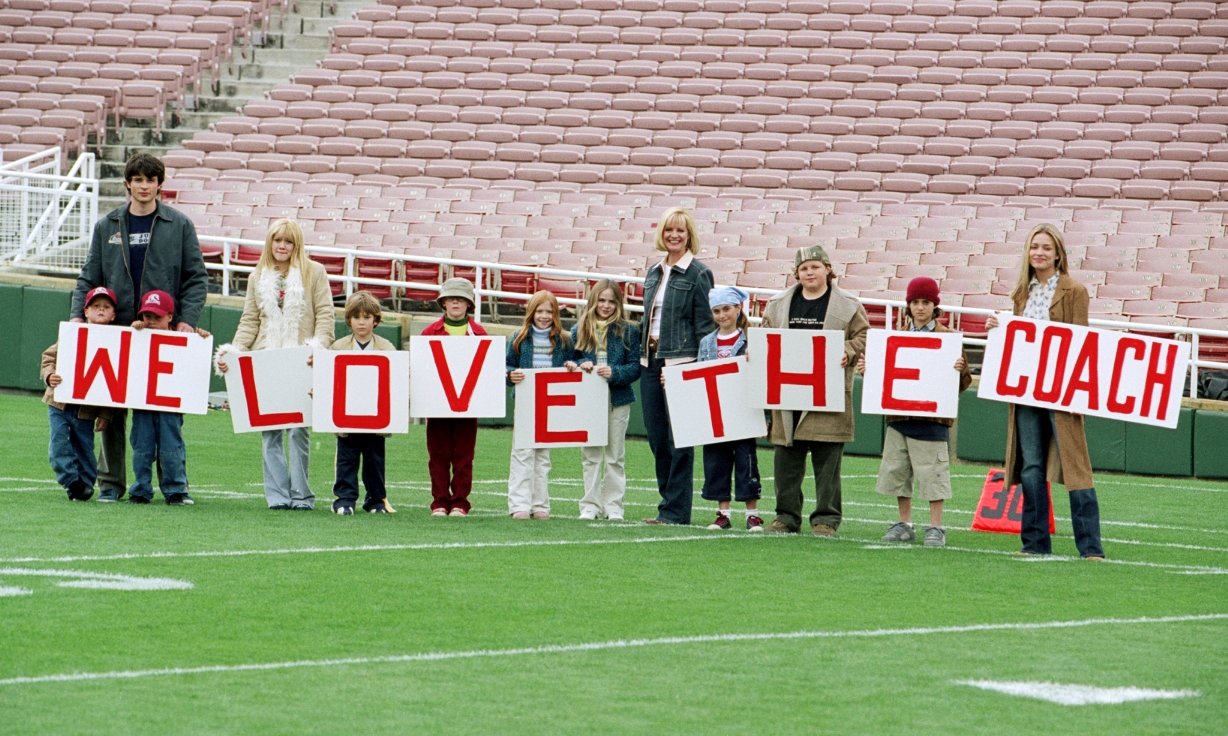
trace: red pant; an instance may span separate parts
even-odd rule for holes
[[[478,424],[476,419],[458,419],[432,418],[427,420],[426,427],[429,472],[431,480],[432,510],[440,509],[449,510],[457,508],[467,512],[472,508],[468,500],[472,486],[474,457]]]

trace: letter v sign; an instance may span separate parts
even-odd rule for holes
[[[430,342],[431,354],[443,388],[444,394],[449,406],[453,411],[462,412],[468,411],[470,402],[472,397],[484,362],[490,346],[489,341],[483,341],[479,343],[474,359],[470,365],[461,390],[458,395],[455,385],[444,351],[443,345],[437,341]]]

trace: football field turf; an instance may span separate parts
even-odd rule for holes
[[[430,518],[423,427],[388,439],[390,499],[399,514],[342,517],[327,513],[335,440],[320,433],[313,437],[312,479],[319,506],[312,514],[264,509],[259,438],[232,434],[229,415],[215,412],[185,420],[193,507],[67,502],[47,466],[47,413],[35,395],[0,393],[4,438],[0,506],[0,734],[735,733],[976,734],[998,733],[1199,734],[1224,732],[1228,696],[1228,484],[1206,481],[1097,474],[1107,562],[1094,564],[1075,557],[1064,497],[1057,491],[1055,557],[1020,558],[1017,537],[968,531],[986,467],[955,465],[946,549],[880,545],[896,503],[873,492],[878,459],[844,458],[844,520],[838,539],[747,534],[736,503],[734,532],[706,531],[715,506],[696,497],[695,527],[651,527],[638,521],[656,512],[651,456],[643,441],[628,442],[628,523],[579,521],[579,451],[554,452],[551,521],[511,521],[505,511],[510,431],[480,431],[472,517]],[[761,449],[765,518],[772,518],[771,452]]]

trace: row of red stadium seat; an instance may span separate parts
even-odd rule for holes
[[[1201,326],[1225,323],[1228,187],[1228,14],[1210,2],[867,0],[396,0],[367,6],[333,28],[331,53],[314,69],[302,71],[166,156],[179,201],[205,233],[259,238],[270,219],[290,216],[306,223],[309,243],[396,255],[404,271],[443,278],[447,270],[412,260],[429,256],[584,271],[640,273],[657,258],[650,239],[661,210],[677,204],[693,209],[708,265],[744,286],[778,290],[795,248],[818,240],[830,246],[843,286],[864,296],[901,298],[908,280],[921,274],[942,280],[947,305],[1003,310],[1017,276],[1019,244],[1036,221],[1055,221],[1068,235],[1068,254],[1092,296],[1095,317]],[[540,286],[574,296],[581,279],[509,275],[504,287],[519,291]]]

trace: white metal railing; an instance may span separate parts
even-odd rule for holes
[[[424,292],[439,292],[441,279],[461,269],[469,271],[475,286],[475,319],[481,321],[484,314],[494,314],[495,301],[523,302],[528,300],[530,293],[497,288],[506,273],[534,275],[539,278],[575,281],[580,284],[606,278],[623,284],[632,300],[625,307],[631,313],[642,313],[643,307],[634,297],[634,290],[645,282],[642,277],[515,264],[318,246],[307,246],[308,255],[341,263],[341,268],[330,271],[329,281],[343,285],[342,293],[348,296],[358,288],[375,287]],[[1193,370],[1188,374],[1190,396],[1197,398],[1197,375],[1199,370],[1208,369],[1228,370],[1228,363],[1199,359],[1199,345],[1202,337],[1228,341],[1228,330],[1216,330],[1093,318],[1088,321],[1092,327],[1128,331],[1168,334],[1174,338],[1191,342]],[[220,274],[222,295],[230,295],[234,275],[251,273],[253,266],[233,262],[240,245],[258,248],[263,246],[262,241],[214,236],[201,236],[202,244],[220,246],[220,261],[205,264],[210,270]],[[366,263],[376,261],[437,265],[440,269],[440,278],[430,282],[377,278],[359,275],[357,265],[360,260]],[[870,307],[880,307],[885,311],[885,325],[893,326],[905,304],[900,300],[859,297],[861,304]],[[952,315],[951,328],[958,330],[965,314],[986,317],[995,314],[994,310],[957,306],[943,306],[943,310]],[[762,304],[780,290],[743,287],[751,296],[752,302]],[[556,295],[562,305],[579,306],[586,303],[579,287],[575,297]],[[964,334],[965,345],[985,346],[984,335]],[[750,318],[756,325],[762,320],[756,315]]]
[[[98,217],[99,186],[96,161],[93,153],[82,153],[66,173],[61,174],[63,154],[59,148],[50,148],[11,162],[0,164],[0,265],[26,266],[57,273],[72,273],[78,270],[86,254],[93,225]]]

